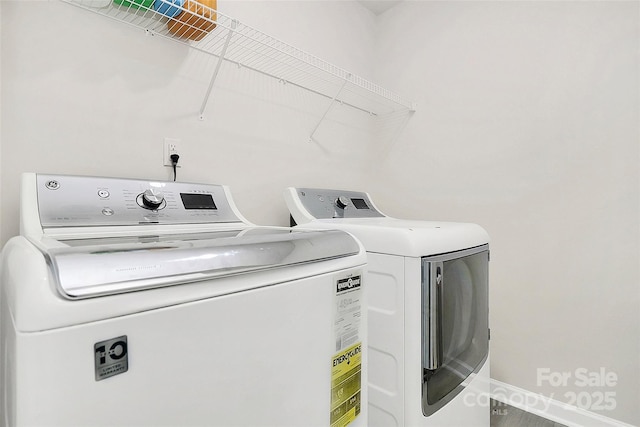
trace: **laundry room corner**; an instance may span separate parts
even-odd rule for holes
[[[483,225],[491,236],[490,291],[491,347],[491,377],[501,383],[517,387],[521,406],[525,407],[528,397],[549,397],[576,410],[565,412],[566,424],[572,425],[571,416],[583,410],[608,418],[608,423],[640,424],[638,397],[640,378],[640,254],[639,95],[640,3],[633,1],[611,2],[480,2],[402,2],[379,16],[377,81],[400,93],[412,89],[418,109],[394,144],[380,145],[376,173],[372,175],[373,196],[389,215],[421,219],[467,221]]]

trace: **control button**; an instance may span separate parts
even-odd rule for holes
[[[114,212],[111,208],[106,208],[102,209],[102,214],[106,216],[111,216],[115,213]]]
[[[349,204],[349,200],[348,198],[344,196],[341,196],[337,199],[336,199],[335,203],[338,208],[343,209]]]
[[[107,198],[111,195],[110,194],[107,190],[99,190],[98,192],[98,196],[101,198]]]
[[[142,207],[153,210],[158,209],[162,205],[164,201],[164,197],[163,193],[162,193],[157,190],[151,189],[147,189],[142,195]]]
[[[51,190],[56,190],[60,188],[60,186],[59,182],[54,180],[49,180],[51,181],[47,181],[45,185],[46,187],[47,188]]]

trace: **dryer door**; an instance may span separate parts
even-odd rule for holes
[[[480,370],[488,356],[489,340],[488,321],[488,267],[489,251],[488,244],[466,250],[422,259],[422,356],[423,376],[422,399],[423,415],[429,416],[443,406],[464,389],[464,381],[471,375]]]

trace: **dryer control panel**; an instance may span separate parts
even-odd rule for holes
[[[305,188],[295,188],[295,195],[304,209],[312,216],[317,219],[346,218],[359,218],[384,217],[384,215],[376,209],[368,194],[364,192],[325,189]]]
[[[221,185],[214,185],[112,178],[38,174],[36,178],[38,211],[42,228],[154,224],[185,224],[235,222],[243,222],[234,210],[226,188]]]

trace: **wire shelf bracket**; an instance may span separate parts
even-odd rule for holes
[[[217,61],[216,66],[211,79],[204,98],[200,110],[200,120],[204,120],[204,112],[208,103],[212,89],[219,72],[221,66],[226,54],[229,45],[234,32],[237,27],[238,22],[234,19],[231,23],[231,28],[229,28],[223,47]]]
[[[324,120],[326,116],[329,112],[338,99],[338,97],[344,88],[348,81],[349,80],[345,79],[335,96],[332,98],[324,113],[312,131],[309,138],[309,142],[313,142],[313,138],[316,132]]]

